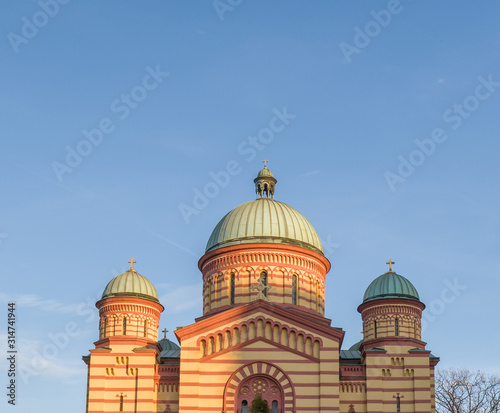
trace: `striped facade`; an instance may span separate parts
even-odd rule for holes
[[[89,357],[84,358],[89,367],[87,412],[180,412],[184,413],[221,412],[241,413],[249,410],[252,399],[259,391],[278,412],[395,412],[434,413],[434,367],[437,363],[421,340],[421,318],[424,305],[418,301],[392,298],[371,301],[360,305],[364,338],[356,351],[341,351],[344,331],[330,326],[330,320],[324,317],[324,283],[330,262],[319,253],[296,246],[271,246],[255,244],[229,247],[205,254],[199,264],[204,283],[204,314],[193,324],[174,331],[182,348],[172,357],[164,357],[157,335],[160,314],[163,309],[160,304],[136,297],[107,298],[97,303],[100,313],[100,338]],[[251,289],[264,271],[270,288],[266,300],[255,300],[256,292]],[[123,331],[123,319],[128,318],[127,331]]]
[[[363,339],[348,350],[341,350],[345,331],[331,326],[331,320],[325,318],[325,281],[331,265],[323,253],[319,238],[307,220],[292,208],[273,199],[260,199],[244,204],[225,216],[217,226],[198,265],[202,275],[203,314],[192,324],[174,331],[180,347],[166,339],[157,340],[162,308],[153,285],[133,270],[133,258],[130,271],[118,276],[109,283],[101,300],[97,302],[100,317],[99,338],[89,355],[83,358],[88,367],[87,413],[129,412],[142,413],[206,413],[250,413],[252,400],[259,394],[268,404],[273,413],[385,413],[394,412],[435,413],[434,369],[439,359],[431,354],[421,336],[422,312],[425,308],[411,282],[390,270],[371,283],[358,310],[362,318]],[[276,180],[265,167],[256,179],[256,194],[268,193],[273,196]]]

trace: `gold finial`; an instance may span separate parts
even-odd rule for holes
[[[266,159],[263,160],[265,161],[261,161],[265,164],[264,168],[267,169],[267,162],[270,162]]]
[[[137,262],[136,260],[135,262],[133,258],[130,258],[132,259],[127,262],[131,264],[130,271],[135,272],[136,272],[133,268],[133,264]]]
[[[166,333],[169,332],[166,328],[163,330],[162,331],[164,334],[164,339],[166,339]]]
[[[395,264],[395,262],[390,259],[388,262],[385,263],[389,265],[389,272],[393,272],[392,269],[392,264]]]

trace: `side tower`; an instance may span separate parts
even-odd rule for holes
[[[141,411],[156,412],[158,375],[157,360],[163,350],[158,343],[158,331],[160,315],[164,308],[159,302],[157,292],[149,280],[135,271],[132,258],[130,270],[113,278],[106,287],[101,298],[95,305],[99,310],[100,322],[99,327],[99,340],[95,342],[95,349],[90,350],[90,355],[83,358],[88,367],[87,408],[88,413],[120,411]]]
[[[364,387],[351,402],[355,412],[435,412],[434,391],[434,368],[439,360],[426,349],[426,343],[421,340],[421,317],[425,306],[420,300],[417,290],[408,279],[392,271],[393,262],[389,260],[390,270],[376,278],[367,288],[363,298],[363,303],[358,307],[363,323],[363,340],[344,353],[352,357],[359,355],[360,371],[364,373]],[[355,405],[358,403],[364,404],[366,410]],[[349,376],[348,380],[363,379]]]

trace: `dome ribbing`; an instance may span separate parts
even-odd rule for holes
[[[418,300],[419,302],[419,296],[417,291],[411,282],[404,277],[394,272],[388,272],[376,278],[368,287],[363,298],[363,302],[365,302],[377,299],[390,298],[402,298]]]
[[[102,297],[101,299],[113,297],[136,297],[148,299],[159,303],[158,295],[154,286],[147,278],[132,270],[129,270],[117,276],[110,281],[104,290]]]
[[[314,228],[304,216],[288,205],[269,198],[259,198],[236,207],[222,218],[213,231],[206,246],[206,252],[227,246],[233,245],[255,243],[267,243],[295,245],[311,249],[318,252],[323,253],[321,242]]]

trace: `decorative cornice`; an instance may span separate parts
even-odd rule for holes
[[[368,301],[359,305],[357,309],[358,312],[361,313],[365,312],[366,310],[372,307],[380,307],[394,305],[401,305],[415,307],[423,311],[425,308],[425,304],[417,300],[400,298],[389,298],[383,299],[384,298],[375,300]]]
[[[117,336],[107,337],[94,342],[96,349],[89,350],[92,352],[108,350],[111,351],[113,345],[117,344],[121,345],[126,344],[134,345],[138,348],[145,347],[149,348],[156,349],[157,352],[161,352],[161,348],[157,342],[153,340],[148,339],[135,336],[131,336],[115,335]]]
[[[328,273],[331,267],[330,261],[323,255],[319,253],[303,247],[282,244],[256,243],[254,244],[242,244],[225,247],[208,252],[201,257],[198,264],[200,271],[204,272],[204,265],[210,260],[218,256],[221,256],[228,253],[230,254],[237,253],[249,253],[253,252],[262,253],[272,253],[276,254],[283,253],[301,254],[312,260],[319,262],[323,266],[325,274]],[[237,264],[248,264],[243,262]],[[286,264],[280,263],[280,264],[286,266]],[[227,264],[231,266],[235,264]]]
[[[145,307],[149,307],[154,309],[158,311],[159,313],[163,312],[164,308],[161,304],[147,299],[136,297],[111,297],[107,298],[101,299],[95,303],[96,307],[100,310],[104,307],[108,305],[114,304],[131,305],[137,305]]]
[[[412,346],[422,350],[425,350],[426,343],[420,340],[414,338],[408,337],[398,337],[394,336],[392,337],[388,337],[372,339],[366,341],[361,344],[360,349],[362,353],[365,351],[370,350],[384,346]]]

